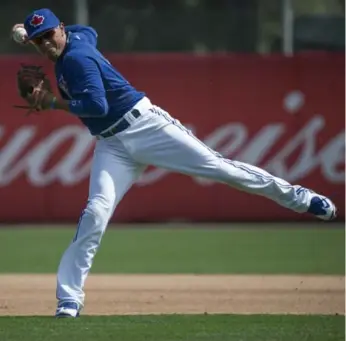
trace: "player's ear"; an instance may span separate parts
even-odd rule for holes
[[[59,25],[60,29],[63,30],[64,30],[65,26],[65,25],[62,21]]]

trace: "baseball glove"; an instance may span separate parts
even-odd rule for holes
[[[15,105],[16,108],[28,109],[27,116],[33,111],[39,111],[45,109],[37,100],[37,97],[34,96],[34,93],[40,92],[44,94],[52,94],[52,90],[50,82],[46,75],[43,71],[41,66],[21,64],[21,68],[17,71],[17,86],[19,94],[23,99],[25,99],[28,105]]]

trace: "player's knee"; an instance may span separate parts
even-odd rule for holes
[[[213,164],[212,173],[213,173],[211,177],[212,179],[222,183],[233,185],[234,184],[235,176],[230,170],[229,165],[226,160],[222,158],[217,158]]]
[[[81,216],[80,220],[74,240],[74,243],[79,243],[77,244],[83,245],[83,249],[87,252],[92,253],[96,252],[105,231],[113,210],[113,205],[114,201],[108,200],[104,198],[98,197],[89,200]]]
[[[88,218],[92,220],[90,224],[97,226],[104,226],[104,229],[105,228],[110,218],[113,211],[114,200],[110,199],[107,199],[103,197],[97,197],[89,200],[87,205],[84,211],[84,213]]]

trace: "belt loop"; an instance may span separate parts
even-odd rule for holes
[[[132,114],[132,111],[129,111],[131,112],[127,112],[124,116],[124,119],[130,124],[134,122],[135,118]]]

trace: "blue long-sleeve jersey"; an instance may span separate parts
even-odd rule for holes
[[[137,91],[101,53],[97,50],[97,32],[92,28],[87,26],[77,25],[66,26],[67,42],[65,49],[55,64],[55,72],[60,94],[65,99],[70,101],[69,105],[71,113],[77,116],[90,131],[92,135],[96,135],[105,130],[117,121],[137,103],[141,99],[146,95],[143,92]]]

